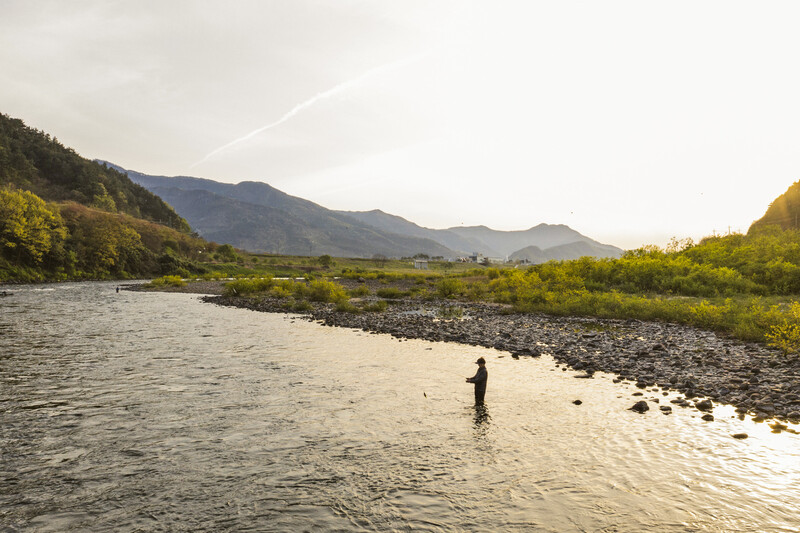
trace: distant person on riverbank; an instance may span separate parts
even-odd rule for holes
[[[488,372],[485,365],[485,359],[481,356],[476,362],[479,366],[479,367],[474,377],[466,378],[466,382],[475,384],[474,385],[475,404],[483,404],[485,395],[488,376]]]

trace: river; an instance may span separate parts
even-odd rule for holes
[[[13,294],[0,299],[0,531],[576,531],[797,531],[800,526],[800,436],[785,432],[774,435],[766,424],[738,419],[730,408],[716,407],[714,422],[701,421],[699,411],[676,408],[670,416],[653,409],[643,415],[628,410],[638,389],[597,373],[594,379],[576,379],[547,357],[514,359],[504,352],[455,344],[408,341],[320,325],[293,317],[204,304],[195,295],[117,291],[114,283],[69,283],[7,287]],[[479,355],[486,358],[490,377],[485,407],[475,407],[465,376],[473,375]],[[672,396],[650,389],[644,396],[667,405]],[[741,441],[730,436],[742,431],[750,437]]]

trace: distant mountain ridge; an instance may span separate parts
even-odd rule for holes
[[[230,244],[249,251],[275,253],[287,255],[329,255],[343,257],[371,257],[375,255],[398,257],[425,254],[429,256],[451,257],[457,255],[454,251],[433,240],[389,233],[309,201],[289,195],[264,183],[254,182],[227,184],[201,178],[153,176],[127,170],[112,164],[105,163],[129,176],[131,180],[158,195],[185,217],[196,231],[206,239]]]
[[[334,211],[309,201],[286,194],[265,183],[253,182],[227,184],[201,178],[154,176],[128,170],[106,162],[108,166],[127,174],[129,178],[164,199],[204,238],[256,252],[266,252],[293,255],[317,255],[326,254],[343,257],[371,257],[378,254],[393,257],[407,257],[423,253],[431,257],[458,258],[476,252],[488,257],[525,259],[536,263],[554,259],[573,259],[586,255],[597,257],[619,257],[623,251],[619,248],[597,242],[564,225],[540,224],[527,230],[515,231],[499,231],[483,226],[436,229],[424,228],[401,217],[378,210],[366,211]],[[531,246],[539,251],[533,254]]]
[[[539,263],[554,260],[576,259],[583,256],[604,257],[620,257],[623,250],[615,246],[603,244],[581,234],[565,225],[540,224],[527,230],[509,231],[494,230],[485,226],[455,227],[444,229],[432,229],[421,227],[395,215],[391,215],[378,210],[361,212],[339,211],[385,230],[430,238],[458,251],[463,255],[474,252],[479,252],[485,256],[520,260],[524,259],[534,263]],[[533,253],[534,247],[539,252]]]

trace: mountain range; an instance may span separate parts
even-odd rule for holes
[[[622,249],[600,243],[564,225],[541,224],[523,231],[500,231],[481,226],[434,229],[422,227],[401,217],[376,210],[359,212],[331,210],[307,200],[292,196],[261,182],[222,183],[202,178],[154,176],[128,170],[108,162],[99,162],[109,167],[126,174],[130,179],[163,199],[205,239],[227,243],[246,250],[291,255],[329,255],[343,257],[371,257],[377,255],[392,257],[407,257],[422,254],[432,257],[456,258],[478,253],[489,257],[517,259],[538,263],[553,259],[573,259],[583,256],[620,257]]]

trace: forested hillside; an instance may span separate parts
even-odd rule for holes
[[[83,158],[45,133],[28,127],[20,120],[0,115],[0,281],[32,281],[78,279],[113,279],[199,272],[203,270],[195,261],[204,252],[213,251],[214,245],[189,234],[189,225],[159,198],[118,172]]]
[[[371,257],[375,255],[399,257],[423,254],[430,256],[455,257],[458,253],[431,239],[384,231],[340,212],[330,210],[307,200],[289,195],[264,183],[246,182],[227,184],[201,178],[152,176],[116,167],[125,173],[133,180],[168,201],[204,237],[252,251],[292,255],[330,255],[338,257]]]
[[[0,113],[0,186],[8,186],[32,192],[44,200],[57,202],[72,201],[106,211],[124,213],[134,217],[156,222],[181,231],[189,231],[189,225],[166,203],[143,187],[132,182],[125,174],[84,158],[63,145],[46,133],[26,126],[23,121]]]

